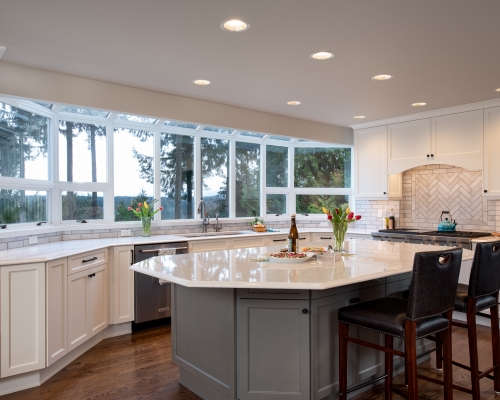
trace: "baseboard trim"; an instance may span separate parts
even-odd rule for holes
[[[77,348],[70,352],[50,366],[43,369],[0,379],[0,396],[20,391],[41,385],[72,362],[103,340],[109,338],[131,333],[132,329],[131,322],[114,325],[110,325],[102,331],[82,344]]]

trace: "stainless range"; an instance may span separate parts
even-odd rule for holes
[[[374,240],[400,242],[415,243],[431,245],[459,247],[471,250],[475,250],[471,239],[482,237],[492,236],[490,234],[483,232],[478,232],[456,231],[452,232],[434,231],[429,231],[414,229],[397,229],[393,230],[381,230],[370,234]]]

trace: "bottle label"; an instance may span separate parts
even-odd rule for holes
[[[288,240],[288,250],[289,252],[293,252],[293,240],[294,239],[290,238]]]

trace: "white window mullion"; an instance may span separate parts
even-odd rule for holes
[[[203,217],[198,217],[197,211],[197,207],[202,198],[202,173],[201,162],[202,164],[201,155],[201,138],[199,135],[195,135],[194,138],[194,198],[195,202],[194,219],[198,219]]]
[[[229,202],[229,218],[236,218],[236,195],[235,191],[236,185],[236,140],[229,140],[229,160],[227,173],[229,178],[228,182]]]
[[[262,216],[266,215],[267,211],[267,193],[266,170],[266,160],[267,154],[266,143],[260,145],[261,150],[260,165],[260,215]]]
[[[51,190],[48,204],[49,209],[48,212],[49,222],[55,225],[60,223],[62,219],[62,201],[58,195],[58,188],[60,176],[59,165],[59,120],[57,112],[52,118],[50,122],[49,151],[49,159],[51,160],[49,168],[49,180],[51,178],[54,183],[54,188]]]
[[[287,211],[288,215],[295,214],[296,212],[296,200],[294,190],[294,146],[290,145],[288,148],[288,187],[290,190],[288,197],[288,203]]]
[[[154,143],[154,178],[154,198],[159,200],[154,209],[158,209],[161,205],[161,186],[160,182],[161,176],[161,164],[160,160],[161,148],[161,136],[160,129],[157,125],[155,128]],[[154,220],[157,221],[161,221],[161,212],[155,213]]]
[[[106,129],[107,161],[107,183],[108,189],[104,199],[104,220],[108,222],[114,222],[114,128],[112,122],[106,122]]]

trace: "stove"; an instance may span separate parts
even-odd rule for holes
[[[402,228],[404,229],[386,230],[381,230],[377,232],[373,232],[371,235],[374,240],[397,242],[415,243],[431,245],[460,247],[472,250],[475,248],[471,240],[475,238],[491,236],[489,233],[481,232],[457,231],[450,232],[438,231],[430,231],[408,228]]]

